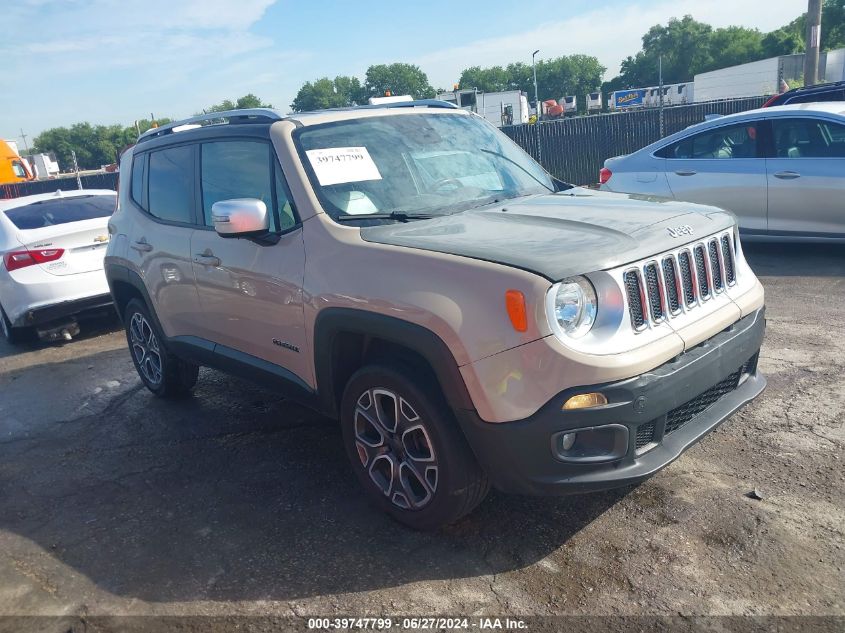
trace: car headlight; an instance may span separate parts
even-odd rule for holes
[[[596,320],[597,308],[597,299],[595,290],[590,282],[584,277],[576,277],[564,280],[556,284],[549,290],[546,301],[547,315],[550,326],[558,337],[579,338],[587,334]]]

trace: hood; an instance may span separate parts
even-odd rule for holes
[[[574,188],[563,192],[522,198],[438,218],[360,228],[365,241],[453,254],[517,267],[556,281],[567,277],[616,267],[660,253],[734,225],[734,215],[716,208],[633,194],[621,194]],[[693,234],[672,238],[667,230],[682,225],[690,226]]]

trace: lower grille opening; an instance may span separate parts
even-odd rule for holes
[[[638,452],[654,442],[655,428],[655,422],[651,421],[643,424],[637,427],[635,442],[635,447]]]
[[[756,359],[755,355],[734,372],[718,383],[704,392],[680,406],[668,412],[664,433],[664,437],[679,429],[701,414],[723,397],[737,389],[743,375],[753,370]]]

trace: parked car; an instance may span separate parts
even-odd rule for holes
[[[737,214],[741,233],[749,239],[772,240],[845,241],[845,214],[842,209],[845,196],[845,101],[772,107],[721,117],[693,126],[628,155],[607,160],[600,174],[601,190],[644,194],[718,206]]]
[[[845,102],[845,81],[826,83],[792,89],[780,94],[773,95],[762,107],[771,107],[792,104],[825,102],[832,101],[838,101]]]
[[[69,339],[79,331],[77,317],[81,314],[112,305],[103,269],[103,260],[109,238],[107,230],[108,218],[116,206],[116,192],[108,190],[78,190],[26,196],[9,200],[0,200],[0,254],[2,261],[0,268],[0,331],[9,342],[19,342],[32,327],[46,340]]]
[[[277,390],[340,421],[343,442],[355,474],[373,502],[399,520],[416,528],[432,528],[466,515],[483,499],[491,483],[506,492],[556,494],[599,490],[641,481],[662,468],[762,391],[765,381],[756,368],[764,327],[764,291],[743,257],[733,216],[718,209],[575,188],[556,181],[491,123],[442,101],[419,101],[283,116],[265,109],[208,114],[147,132],[122,158],[119,203],[111,221],[106,273],[140,379],[156,396],[176,396],[194,388],[201,364],[269,383]]]

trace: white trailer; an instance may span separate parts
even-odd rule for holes
[[[774,94],[779,93],[781,73],[781,56],[766,59],[695,75],[695,89],[694,100],[696,102]]]
[[[59,166],[56,160],[55,154],[40,153],[31,155],[26,157],[30,164],[37,179],[55,178],[60,172]]]
[[[600,111],[603,107],[602,96],[602,92],[591,92],[586,97],[587,108],[588,112]]]
[[[559,103],[564,108],[564,114],[573,114],[577,112],[577,96],[564,96]]]
[[[528,123],[530,110],[526,94],[520,91],[486,92],[480,92],[473,89],[460,90],[444,92],[437,95],[437,99],[447,101],[456,105],[461,108],[477,113],[498,127],[509,125]]]

